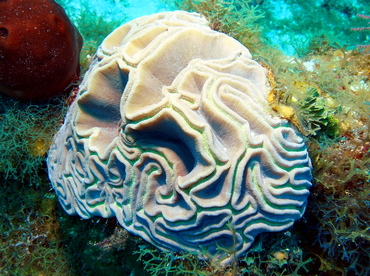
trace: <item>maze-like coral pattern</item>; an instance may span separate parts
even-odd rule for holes
[[[287,228],[304,213],[312,175],[310,160],[303,140],[287,121],[274,117],[266,100],[267,92],[265,70],[251,58],[249,51],[234,39],[210,29],[205,20],[198,15],[184,12],[167,12],[137,19],[120,27],[107,37],[99,49],[62,126],[49,153],[48,162],[50,179],[62,205],[69,214],[77,213],[84,218],[95,216],[111,217],[116,216],[121,225],[131,232],[140,236],[163,250],[196,252],[201,258],[205,251],[227,263],[231,260],[225,251],[218,251],[219,247],[235,250],[237,256],[246,251],[257,234],[267,231],[279,231]]]

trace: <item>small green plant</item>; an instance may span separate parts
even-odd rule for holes
[[[144,262],[144,269],[152,275],[205,275],[203,274],[198,274],[198,265],[200,261],[193,255],[187,252],[173,253],[175,252],[162,252],[155,248],[151,246],[147,245],[139,245],[139,251],[135,251],[134,253],[139,255],[138,260]]]
[[[319,92],[314,88],[308,88],[306,92],[305,91],[306,96],[303,101],[298,102],[297,104],[293,103],[292,106],[298,110],[297,114],[300,121],[306,130],[308,134],[319,137],[324,135],[328,137],[333,138],[337,137],[339,133],[338,121],[333,114],[333,110],[329,109],[326,105],[324,97],[320,97]]]

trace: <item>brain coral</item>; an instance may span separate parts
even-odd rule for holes
[[[161,13],[136,19],[118,28],[106,38],[98,50],[94,60],[81,85],[76,100],[72,105],[49,153],[48,161],[49,177],[63,207],[70,214],[78,214],[85,219],[94,216],[110,217],[115,216],[123,227],[165,251],[190,251],[202,255],[205,249],[225,263],[231,260],[226,254],[217,251],[217,247],[235,248],[237,256],[245,252],[259,232],[284,230],[303,215],[311,182],[311,163],[303,140],[287,121],[273,116],[267,101],[265,69],[251,59],[249,51],[233,38],[210,29],[206,20],[197,14],[177,11]]]
[[[79,74],[79,55],[82,44],[82,38],[77,30],[70,21],[62,7],[52,0],[0,0],[0,93],[22,100],[36,99],[40,100],[50,98],[62,92]]]

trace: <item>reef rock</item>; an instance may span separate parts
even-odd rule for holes
[[[0,4],[0,93],[22,100],[34,99],[39,100],[47,99],[63,92],[66,87],[79,76],[79,55],[82,44],[82,39],[79,33],[68,18],[62,7],[52,0],[2,0]]]
[[[304,214],[311,178],[311,163],[303,139],[287,121],[274,116],[266,99],[268,91],[265,69],[253,60],[248,50],[233,38],[210,29],[206,20],[197,14],[177,11],[161,13],[139,18],[116,29],[102,43],[58,134],[48,156],[49,177],[63,208],[70,214],[78,214],[85,219],[95,216],[110,217],[115,216],[123,227],[165,251],[187,251],[196,253],[202,258],[205,249],[224,264],[232,260],[226,253],[218,250],[218,246],[234,250],[238,256],[245,252],[260,232],[285,230]]]

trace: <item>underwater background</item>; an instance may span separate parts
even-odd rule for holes
[[[23,102],[0,95],[0,248],[0,275],[300,275],[370,275],[370,143],[369,135],[370,121],[370,6],[369,1],[324,0],[320,1],[280,0],[251,1],[225,0],[194,1],[186,0],[163,1],[75,0],[58,0],[82,35],[84,42],[80,57],[82,78],[97,48],[105,37],[118,26],[135,18],[153,13],[178,9],[200,12],[210,21],[213,29],[223,32],[237,39],[251,51],[253,58],[268,69],[272,91],[269,100],[275,111],[290,121],[304,134],[313,164],[314,179],[305,215],[285,232],[260,234],[246,254],[230,267],[223,268],[216,262],[202,262],[189,253],[172,254],[161,252],[137,237],[130,235],[114,219],[95,218],[83,221],[79,216],[68,216],[61,208],[49,182],[45,162],[47,151],[62,122],[68,106],[68,95],[41,102]]]

